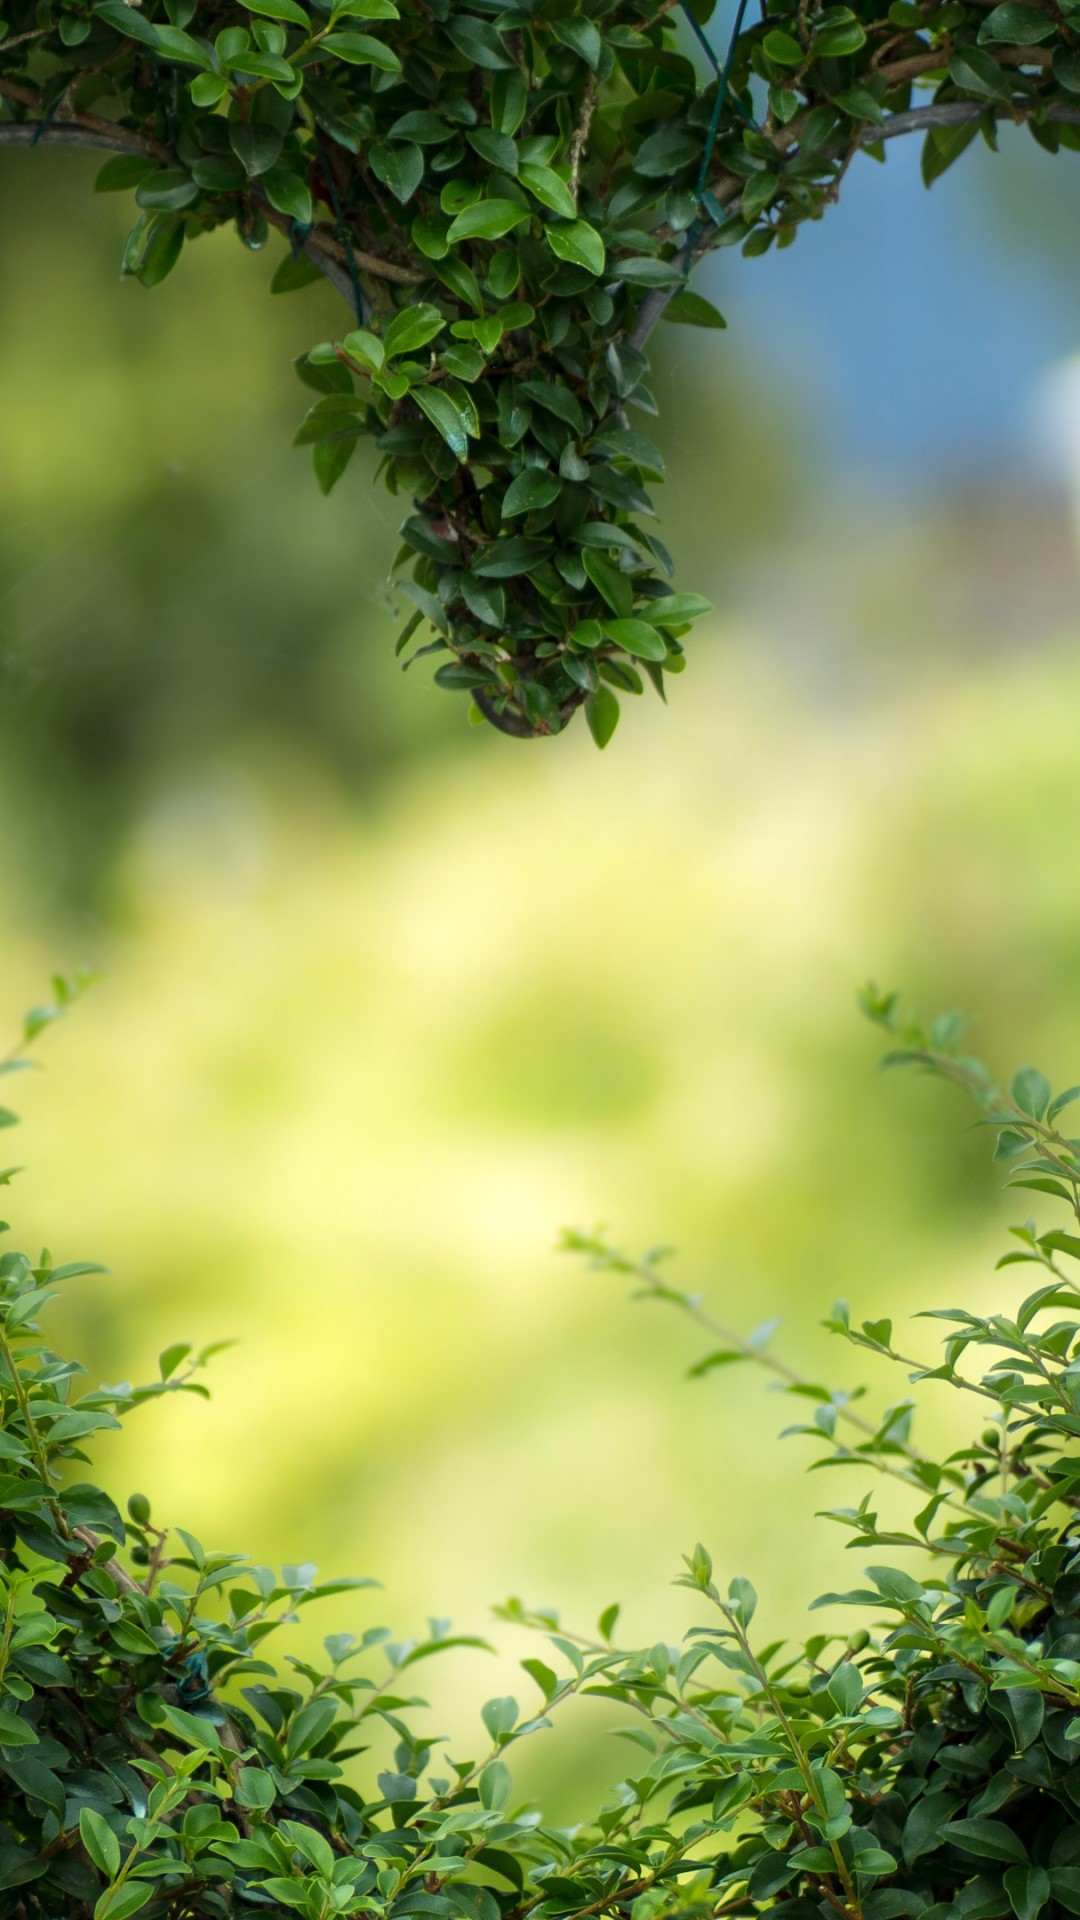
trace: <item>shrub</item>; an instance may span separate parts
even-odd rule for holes
[[[825,212],[857,152],[913,130],[925,132],[923,175],[930,185],[981,131],[992,146],[999,117],[1023,124],[1050,151],[1080,140],[1077,0],[854,0],[768,0],[748,23],[742,0],[726,45],[709,24],[714,0],[682,0],[686,34],[701,44],[698,68],[676,42],[674,0],[471,0],[139,0],[6,0],[0,31],[0,144],[61,143],[115,149],[96,181],[101,191],[134,191],[139,213],[124,251],[124,270],[151,288],[172,272],[189,240],[228,222],[256,249],[274,227],[291,242],[272,285],[284,293],[326,273],[352,309],[338,339],[316,345],[297,368],[317,397],[300,429],[324,491],[335,485],[362,437],[375,440],[389,489],[411,504],[402,528],[403,593],[414,609],[400,640],[430,626],[438,685],[472,694],[475,712],[509,733],[556,733],[581,705],[601,747],[617,724],[618,699],[683,668],[683,636],[707,603],[670,589],[671,559],[648,525],[662,460],[639,424],[654,409],[644,348],[659,318],[719,328],[724,320],[687,282],[697,259],[721,245],[758,256]]]
[[[385,1629],[329,1635],[322,1664],[268,1662],[268,1644],[308,1603],[366,1581],[319,1581],[311,1566],[271,1571],[157,1522],[143,1494],[128,1499],[126,1519],[103,1489],[77,1478],[93,1435],[153,1396],[203,1389],[189,1347],[166,1350],[152,1386],[82,1388],[79,1367],[48,1348],[39,1322],[61,1284],[94,1269],[8,1252],[0,1262],[0,1882],[3,1913],[31,1920],[125,1920],[126,1916],[386,1915],[399,1920],[587,1920],[608,1913],[634,1920],[774,1912],[778,1920],[982,1920],[1080,1912],[1080,1573],[1076,1515],[1080,1477],[1080,1293],[1062,1263],[1080,1258],[1080,1236],[1024,1224],[1004,1262],[1035,1265],[1040,1283],[1011,1316],[946,1311],[943,1359],[919,1363],[897,1349],[889,1320],[855,1324],[841,1306],[828,1323],[840,1339],[894,1362],[921,1396],[936,1381],[974,1396],[977,1429],[970,1443],[938,1461],[915,1445],[910,1395],[871,1420],[855,1397],[800,1378],[759,1341],[721,1334],[697,1370],[752,1358],[811,1410],[808,1432],[826,1458],[883,1475],[916,1498],[910,1523],[880,1526],[871,1494],[835,1515],[870,1559],[862,1586],[819,1603],[856,1609],[854,1630],[816,1632],[802,1645],[755,1643],[750,1582],[720,1582],[700,1545],[678,1580],[701,1599],[702,1616],[681,1645],[629,1651],[615,1644],[616,1608],[585,1636],[511,1601],[498,1613],[549,1636],[545,1656],[522,1661],[533,1704],[498,1697],[483,1704],[480,1757],[441,1758],[412,1689],[417,1664],[463,1643],[439,1624],[422,1643],[393,1643]],[[873,992],[865,1008],[895,1041],[890,1061],[921,1066],[974,1096],[1014,1184],[1078,1207],[1080,1146],[1057,1125],[1078,1087],[1054,1097],[1041,1073],[1025,1067],[1004,1093],[960,1048],[961,1023],[951,1015],[925,1031]],[[577,1693],[625,1707],[641,1760],[607,1805],[558,1830],[516,1799],[511,1750]],[[669,1286],[655,1254],[634,1263],[590,1236],[568,1235],[567,1245],[715,1328],[697,1299]],[[31,1015],[7,1073],[73,993],[60,981],[56,1003]],[[392,1748],[386,1763],[359,1760],[373,1742]],[[915,1554],[910,1571],[891,1564],[898,1549]]]

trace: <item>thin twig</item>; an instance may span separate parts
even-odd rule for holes
[[[597,97],[597,84],[595,75],[590,72],[584,89],[580,117],[570,142],[570,190],[576,202],[579,183],[580,171]]]

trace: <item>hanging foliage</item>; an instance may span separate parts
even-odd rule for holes
[[[618,723],[619,699],[684,668],[684,637],[708,603],[672,587],[670,557],[655,531],[649,487],[662,477],[662,459],[643,428],[653,411],[644,347],[657,321],[721,328],[722,316],[687,284],[695,262],[715,247],[736,245],[749,257],[792,241],[801,222],[821,216],[856,151],[921,128],[928,185],[981,133],[992,144],[998,118],[1021,120],[1048,149],[1080,144],[1080,6],[1069,0],[854,0],[853,6],[770,0],[720,48],[709,33],[710,0],[505,0],[52,0],[5,0],[0,28],[0,144],[60,142],[113,149],[97,188],[133,193],[139,212],[124,252],[124,272],[156,287],[198,235],[227,222],[254,248],[276,227],[290,243],[272,285],[281,294],[325,273],[350,305],[338,339],[314,344],[297,369],[314,398],[299,431],[324,491],[340,478],[362,437],[375,439],[386,485],[407,507],[395,569],[412,612],[398,645],[438,656],[437,684],[471,694],[477,712],[510,734],[557,733],[579,706],[602,747]]]

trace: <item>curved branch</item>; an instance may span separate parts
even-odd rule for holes
[[[1036,102],[1025,96],[1007,104],[990,101],[955,101],[930,104],[889,115],[881,125],[864,125],[855,131],[851,144],[859,148],[902,135],[977,122],[989,113],[996,119],[1024,120]],[[671,262],[685,272],[679,284],[653,289],[643,302],[633,328],[627,337],[629,345],[639,349],[643,348],[672,298],[681,290],[694,266],[710,251],[709,242],[695,247],[688,261],[685,241]],[[1080,125],[1080,106],[1053,103],[1047,107],[1046,116],[1050,122]],[[739,205],[738,183],[729,176],[715,191],[713,197],[736,213]]]
[[[0,145],[64,145],[101,149],[166,162],[169,157],[166,147],[129,130],[104,121],[52,122],[0,122]]]
[[[0,122],[0,145],[59,145],[101,149],[136,156],[167,164],[171,157],[167,148],[157,141],[92,115],[80,118],[43,122]],[[353,292],[342,246],[331,235],[316,227],[298,244],[352,310]],[[360,269],[377,277],[405,285],[418,285],[423,276],[415,271],[386,262],[354,246],[354,257]],[[292,239],[293,222],[270,205],[260,191],[263,213],[270,224]]]

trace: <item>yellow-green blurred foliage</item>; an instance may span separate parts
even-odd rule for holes
[[[585,1622],[621,1596],[630,1635],[652,1641],[691,1617],[666,1584],[696,1537],[763,1589],[768,1627],[800,1629],[809,1597],[850,1575],[841,1533],[811,1516],[862,1491],[837,1473],[804,1480],[805,1444],[772,1439],[794,1412],[740,1368],[684,1382],[707,1343],[657,1306],[636,1307],[550,1250],[559,1224],[604,1221],[628,1245],[677,1241],[681,1274],[741,1329],[781,1315],[784,1352],[843,1381],[857,1377],[814,1326],[837,1294],[866,1315],[1013,1298],[1016,1282],[991,1264],[1022,1201],[997,1198],[985,1142],[941,1089],[873,1075],[877,1041],[854,1015],[853,987],[867,973],[905,986],[926,1012],[960,1001],[979,1011],[976,1039],[1005,1067],[1032,1055],[1056,1077],[1080,1078],[1076,635],[1028,600],[1026,647],[999,633],[1007,569],[982,509],[880,525],[849,512],[846,537],[795,532],[699,638],[671,710],[631,710],[603,759],[583,732],[534,748],[468,731],[460,704],[397,674],[378,582],[392,551],[395,507],[360,474],[324,504],[286,433],[304,403],[286,361],[331,321],[315,297],[266,302],[265,265],[216,240],[155,296],[113,284],[121,210],[66,194],[77,167],[50,154],[5,161],[3,190],[18,244],[5,249],[0,409],[13,453],[0,473],[4,606],[0,1000],[13,1023],[53,967],[84,960],[105,970],[90,1000],[43,1044],[49,1071],[17,1083],[28,1171],[11,1192],[17,1244],[110,1263],[54,1312],[54,1336],[104,1378],[149,1374],[168,1340],[241,1338],[213,1367],[214,1398],[150,1408],[97,1451],[106,1480],[217,1545],[382,1577],[389,1593],[342,1602],[325,1626],[446,1614],[473,1631],[509,1591]],[[711,528],[719,498],[736,533],[801,485],[791,447],[760,446],[760,496],[737,497],[715,437],[685,395],[696,360],[660,370],[685,442],[664,510],[675,551],[719,562]],[[480,1699],[508,1677],[475,1654],[463,1682]],[[759,428],[720,394],[747,468]],[[908,1344],[932,1353],[936,1333],[924,1323]]]

